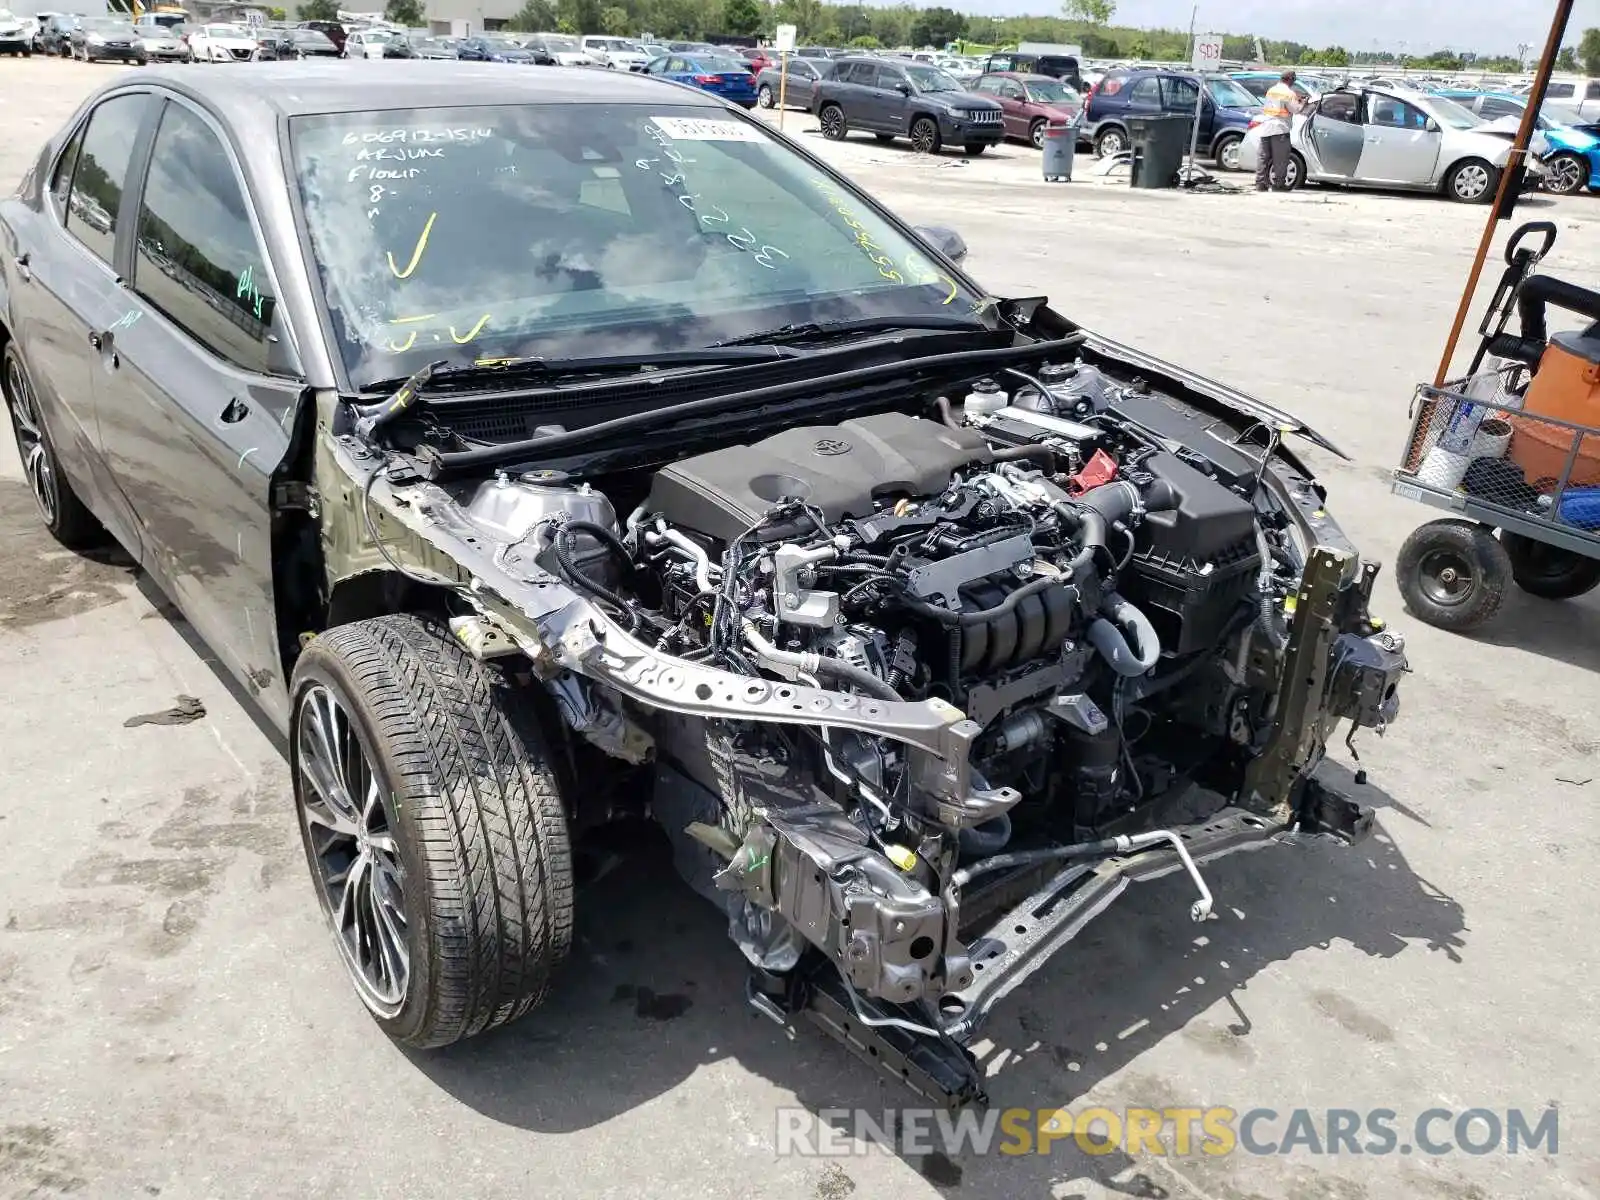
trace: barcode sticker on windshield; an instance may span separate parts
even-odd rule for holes
[[[757,142],[763,139],[759,129],[753,125],[743,122],[728,120],[679,118],[656,116],[650,120],[667,135],[678,140],[731,141]]]

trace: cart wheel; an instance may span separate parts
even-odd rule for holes
[[[1600,586],[1600,560],[1507,531],[1501,531],[1500,540],[1509,558],[1513,578],[1520,588],[1531,595],[1552,600],[1563,600],[1581,596]]]
[[[1411,613],[1432,626],[1457,632],[1472,630],[1490,620],[1499,610],[1512,575],[1512,564],[1506,550],[1486,527],[1459,520],[1442,520],[1428,523],[1414,531],[1401,548],[1396,569],[1403,600]]]

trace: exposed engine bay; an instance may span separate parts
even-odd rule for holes
[[[1361,837],[1371,815],[1311,778],[1338,723],[1381,731],[1396,717],[1405,645],[1367,611],[1377,565],[1363,562],[1323,509],[1323,494],[1266,421],[1223,421],[1114,368],[1079,358],[995,375],[844,418],[708,448],[635,477],[584,478],[538,469],[465,485],[389,472],[365,498],[455,568],[464,606],[457,634],[481,655],[524,657],[574,735],[637,773],[685,880],[722,908],[751,967],[750,1002],[777,1021],[801,1012],[913,1089],[956,1105],[982,1092],[967,1043],[994,1006],[1132,881],[1182,871],[1195,889],[1189,916],[1203,921],[1214,903],[1200,869],[1207,858],[1291,836]],[[346,439],[352,476],[377,475],[376,454]]]

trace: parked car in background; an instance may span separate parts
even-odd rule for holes
[[[755,107],[757,100],[755,83],[745,62],[723,54],[688,54],[675,52],[652,61],[645,69],[646,73],[697,87],[748,109]]]
[[[458,49],[459,39],[445,36],[430,36],[425,38],[417,39],[412,42],[414,52],[419,59],[454,60],[458,58]]]
[[[110,61],[134,62],[143,65],[147,60],[138,33],[127,19],[108,17],[92,17],[85,19],[72,29],[69,37],[71,57],[85,62]],[[254,50],[253,40],[249,46]]]
[[[1282,71],[1241,71],[1228,73],[1230,77],[1259,101],[1264,99],[1268,91],[1281,80]],[[1309,77],[1297,76],[1296,81],[1291,85],[1296,94],[1302,101],[1310,98],[1315,90]]]
[[[641,71],[652,60],[639,43],[625,38],[592,35],[583,37],[580,42],[581,49],[598,64],[608,68]]]
[[[1004,51],[989,55],[983,66],[983,74],[1002,73],[1018,73],[1042,75],[1063,79],[1076,90],[1081,92],[1084,87],[1079,59],[1071,56]]]
[[[1536,127],[1548,144],[1548,150],[1542,157],[1547,173],[1544,189],[1555,194],[1570,195],[1585,189],[1600,190],[1600,139],[1578,111],[1564,105],[1547,103],[1536,116]],[[1528,104],[1527,96],[1501,92],[1485,92],[1441,87],[1432,93],[1454,102],[1490,123],[1503,121],[1518,127]]]
[[[70,37],[71,32],[84,18],[75,14],[53,14],[42,23],[39,41],[43,53],[65,57],[71,54]]]
[[[30,19],[25,19],[6,9],[0,8],[0,52],[14,56],[31,56],[37,25]]]
[[[1193,73],[1166,69],[1138,69],[1109,72],[1091,91],[1086,102],[1084,135],[1102,158],[1122,153],[1130,147],[1128,120],[1133,117],[1171,115],[1194,118],[1201,77]],[[1237,150],[1261,108],[1255,97],[1226,75],[1207,75],[1200,110],[1198,145],[1201,155],[1212,158],[1225,170],[1238,170]]]
[[[815,46],[800,46],[794,51],[795,56],[816,59],[828,59],[840,57],[839,53],[827,47]]]
[[[44,53],[43,37],[45,26],[50,19],[61,14],[51,10],[35,10],[31,17],[24,20],[25,31],[30,32],[30,49],[35,53]]]
[[[762,70],[779,65],[779,57],[775,51],[770,53],[764,48],[745,48],[738,51],[738,56],[742,58],[749,64],[752,74],[758,76]]]
[[[258,39],[245,27],[233,24],[209,23],[191,27],[188,34],[188,44],[191,61],[202,63],[250,61],[257,57]]]
[[[186,41],[171,28],[140,28],[136,26],[135,30],[147,59],[153,62],[171,62],[188,61],[189,51]]]
[[[292,60],[308,58],[340,58],[340,50],[329,37],[317,30],[306,28],[280,28],[265,30],[259,40],[259,57],[264,60]]]
[[[813,111],[816,86],[823,79],[831,76],[836,60],[804,58],[789,56],[786,82],[782,77],[780,66],[775,64],[760,71],[755,78],[759,105],[764,108],[775,108],[781,99],[786,107]]]
[[[1366,86],[1324,94],[1291,120],[1288,186],[1293,190],[1306,181],[1397,190],[1435,191],[1461,203],[1489,203],[1494,197],[1511,148],[1512,132],[1489,129],[1483,119],[1450,100],[1415,90]],[[1526,187],[1541,186],[1547,172],[1537,157],[1548,151],[1548,143],[1539,134],[1528,164]],[[1259,131],[1253,128],[1240,147],[1240,169],[1254,170],[1259,152]]]
[[[673,53],[708,54],[727,54],[726,49],[706,42],[682,41],[668,42],[668,50]]]
[[[560,33],[538,33],[520,40],[523,46],[538,55],[542,54],[558,66],[597,66],[595,59],[582,48],[577,38]]]
[[[1546,102],[1557,102],[1565,104],[1576,111],[1587,120],[1600,119],[1600,79],[1552,80],[1548,86],[1545,98]]]
[[[342,55],[349,32],[341,22],[325,20],[308,20],[299,22],[297,28],[312,29],[324,34],[336,47]]]
[[[975,94],[987,96],[997,101],[1003,110],[1004,136],[1029,142],[1037,148],[1043,148],[1046,128],[1052,124],[1069,124],[1082,112],[1082,97],[1068,83],[1050,76],[1007,72],[984,74],[975,81],[971,89]]]
[[[345,58],[374,60],[389,59],[408,59],[417,57],[408,37],[398,31],[390,29],[372,28],[351,33],[347,39],[342,52]]]
[[[456,44],[457,59],[473,61],[514,63],[532,65],[536,60],[535,52],[504,35],[484,34],[462,38]]]
[[[855,130],[871,133],[883,142],[905,136],[920,153],[936,153],[947,144],[960,145],[973,156],[1004,139],[1003,111],[997,100],[967,92],[953,77],[937,68],[911,62],[860,57],[837,60],[833,76],[818,83],[814,103],[824,136],[839,141]]]

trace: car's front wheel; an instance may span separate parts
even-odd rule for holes
[[[4,385],[4,399],[9,411],[16,444],[26,480],[46,527],[59,543],[71,549],[87,549],[104,539],[103,527],[79,498],[63,471],[42,417],[39,402],[30,375],[14,342],[6,346],[0,372]]]
[[[844,112],[838,104],[825,104],[819,112],[819,122],[823,136],[831,140],[842,141],[847,136],[848,128]]]
[[[1583,157],[1575,153],[1563,152],[1544,160],[1548,172],[1544,186],[1546,191],[1559,195],[1571,195],[1580,191],[1589,183],[1589,162]]]
[[[758,90],[758,102],[759,106],[765,109],[770,109],[774,107],[776,102],[774,94],[770,85],[762,84]]]
[[[1096,153],[1100,158],[1110,158],[1121,154],[1127,150],[1128,146],[1126,135],[1120,128],[1113,127],[1102,131],[1096,136],[1094,145]]]
[[[524,700],[500,673],[467,653],[442,622],[399,613],[336,627],[310,642],[293,670],[290,762],[297,813],[312,878],[346,969],[365,1007],[389,1035],[417,1049],[442,1046],[519,1018],[544,998],[553,972],[570,950],[573,926],[572,870],[567,817],[557,773]]]
[[[941,147],[941,137],[938,124],[933,118],[923,116],[913,121],[910,128],[910,137],[913,148],[916,152],[924,154],[937,154]]]
[[[1446,195],[1457,202],[1471,204],[1489,203],[1493,199],[1498,186],[1500,171],[1495,167],[1482,159],[1467,159],[1453,166],[1446,177],[1444,188]]]
[[[1038,118],[1031,124],[1029,132],[1029,139],[1034,148],[1042,150],[1044,145],[1047,122],[1044,118]]]

